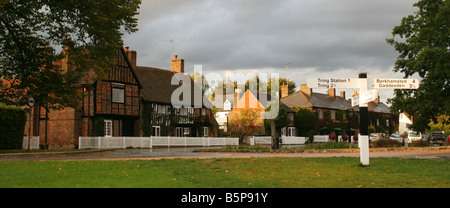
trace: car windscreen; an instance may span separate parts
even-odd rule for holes
[[[411,132],[409,135],[412,137],[418,137],[421,135],[419,133],[415,132]]]

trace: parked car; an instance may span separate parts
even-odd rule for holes
[[[408,134],[408,136],[407,141],[404,142],[410,143],[414,141],[417,141],[422,139],[422,135],[421,132],[414,131],[410,131]]]
[[[403,135],[399,134],[391,134],[389,138],[389,139],[398,141],[399,142],[400,142],[403,146],[405,142],[404,141]]]
[[[427,139],[430,143],[435,144],[442,145],[444,143],[446,138],[445,137],[443,132],[439,131],[434,131],[428,134],[428,139]]]
[[[382,138],[382,133],[371,133],[369,136],[369,141],[375,141]]]

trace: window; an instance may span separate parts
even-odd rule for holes
[[[281,129],[281,136],[285,136],[286,134],[286,128],[284,127],[282,128]]]
[[[112,120],[104,120],[104,131],[105,137],[111,137],[112,135]]]
[[[290,121],[294,121],[294,115],[295,114],[291,113],[286,114],[288,115],[288,120]]]
[[[204,137],[208,137],[208,127],[203,127],[203,135]]]
[[[160,136],[160,126],[153,126],[153,135],[151,136]]]
[[[201,115],[204,116],[206,115],[206,110],[207,109],[203,108],[201,110]]]
[[[288,130],[288,136],[295,136],[295,127],[289,127]]]
[[[189,135],[189,128],[184,128],[183,136],[184,134],[184,136]]]
[[[319,118],[323,118],[323,116],[322,109],[318,109],[317,112],[318,112],[318,116]]]
[[[116,88],[112,88],[112,102],[119,103],[124,103],[124,89]]]
[[[176,137],[182,137],[183,132],[183,128],[181,127],[176,127]]]
[[[224,103],[224,109],[222,110],[231,110],[231,104],[227,99]]]

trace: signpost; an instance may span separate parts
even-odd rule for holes
[[[325,89],[334,88],[359,88],[359,86],[358,79],[352,78],[312,78],[307,80],[307,86],[311,88],[327,88]]]
[[[377,99],[378,97],[378,90],[374,89],[369,91],[368,91],[365,93],[353,96],[352,99],[352,106],[355,106],[360,105],[360,102],[366,104]],[[361,102],[360,100],[361,98]]]
[[[363,166],[369,166],[369,146],[368,123],[368,103],[378,98],[378,92],[376,89],[419,89],[419,79],[382,79],[380,78],[374,79],[374,90],[368,91],[367,73],[359,73],[358,79],[352,78],[311,78],[307,80],[307,86],[310,88],[320,88],[324,89],[335,88],[359,88],[359,96],[352,96],[352,106],[359,105],[360,110],[360,132],[359,137],[360,157],[360,161]]]
[[[28,124],[29,122],[28,128],[29,126],[28,131],[28,147],[27,151],[30,151],[30,143],[31,127],[31,119],[32,107],[34,106],[35,102],[34,98],[30,96],[27,101],[29,108],[29,115]]]
[[[383,89],[415,89],[419,88],[419,80],[417,79],[384,79],[376,78],[378,79],[374,79],[374,88]]]

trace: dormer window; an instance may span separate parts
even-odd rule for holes
[[[231,110],[231,104],[227,99],[224,103],[224,110]]]

